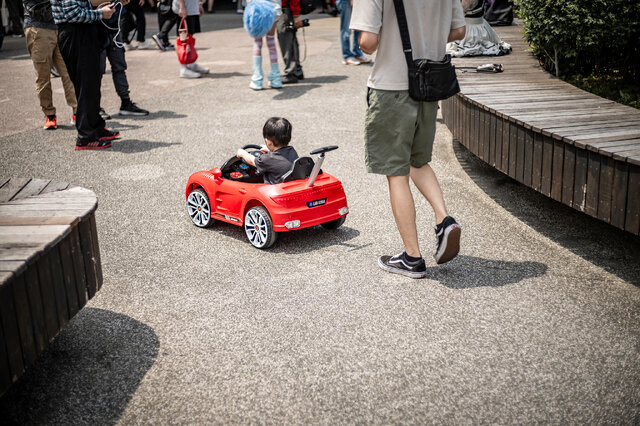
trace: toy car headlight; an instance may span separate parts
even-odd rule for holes
[[[346,215],[349,211],[348,207],[346,206],[339,209],[338,208],[338,213],[342,216]]]
[[[292,229],[300,227],[301,223],[300,220],[295,220],[293,221],[289,221],[285,223],[285,227],[288,229]]]

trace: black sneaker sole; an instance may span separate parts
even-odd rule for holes
[[[386,271],[397,274],[405,276],[410,278],[417,279],[426,278],[426,272],[415,272],[402,269],[390,266],[384,263],[380,257],[378,260],[378,264],[380,268]]]
[[[111,142],[108,142],[104,144],[97,144],[92,146],[90,145],[77,145],[75,146],[75,150],[97,150],[102,149],[109,148],[112,146]]]
[[[146,116],[150,114],[147,112],[136,112],[124,110],[120,110],[119,113],[119,115],[124,116]]]
[[[461,227],[457,224],[453,224],[445,229],[445,233],[442,244],[444,247],[440,256],[434,255],[437,264],[442,264],[448,262],[457,256],[459,252],[460,247]]]

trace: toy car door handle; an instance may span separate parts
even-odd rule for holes
[[[244,188],[240,188],[239,191],[241,194],[246,194],[247,192],[248,191]]]
[[[320,154],[334,150],[339,148],[340,147],[333,145],[335,146],[329,146],[316,149],[310,152],[310,155],[313,155]]]

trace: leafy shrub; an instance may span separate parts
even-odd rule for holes
[[[531,45],[534,52],[548,69],[559,75],[579,75],[594,76],[615,75],[632,84],[640,84],[640,0],[515,0],[519,15],[524,21],[526,39]]]

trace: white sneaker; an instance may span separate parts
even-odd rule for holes
[[[199,78],[203,75],[199,73],[185,67],[180,69],[180,77],[183,78],[188,78],[190,79]]]
[[[126,51],[128,51],[135,50],[138,46],[132,42],[133,43],[124,43],[124,47]]]
[[[363,55],[363,56],[356,57],[356,58],[361,64],[365,64],[373,62],[372,61],[372,59],[368,57]]]
[[[207,74],[211,71],[210,70],[209,68],[202,67],[200,66],[196,63],[191,63],[193,64],[188,64],[187,67],[189,70],[194,71],[201,74]]]
[[[157,46],[153,40],[145,40],[144,42],[140,42],[137,47],[138,50],[155,49],[157,49]]]
[[[342,60],[342,64],[347,65],[360,65],[361,63],[359,60],[354,57],[350,56],[350,57],[345,58]]]

